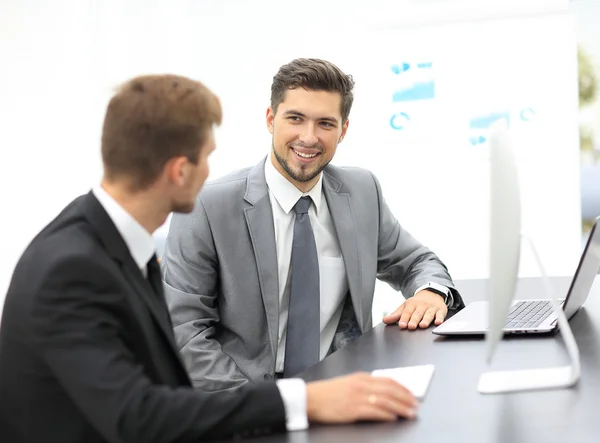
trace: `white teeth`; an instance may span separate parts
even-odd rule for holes
[[[312,154],[308,154],[302,153],[298,151],[294,150],[294,152],[298,155],[303,158],[312,158],[316,156],[317,154],[318,153]]]

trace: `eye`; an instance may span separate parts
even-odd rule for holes
[[[291,116],[287,117],[287,119],[294,122],[298,122],[302,120],[301,119],[299,116]]]
[[[326,121],[322,121],[324,122],[321,122],[321,125],[327,128],[333,128],[335,127],[334,124],[331,123]]]

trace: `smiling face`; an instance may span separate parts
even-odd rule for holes
[[[348,126],[348,119],[343,124],[341,110],[341,96],[339,92],[317,91],[296,87],[285,92],[284,100],[279,103],[276,113],[271,107],[267,110],[267,124],[269,131],[273,136],[273,146],[271,160],[277,170],[301,191],[305,192],[311,189],[317,182],[321,172],[333,158],[338,144],[344,139]]]

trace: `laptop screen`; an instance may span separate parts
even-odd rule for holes
[[[600,229],[598,226],[600,217],[596,219],[593,226],[573,279],[564,305],[565,314],[568,319],[583,305],[590,291],[600,267]]]

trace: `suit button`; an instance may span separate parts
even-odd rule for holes
[[[264,374],[264,380],[269,381],[273,380],[274,378],[275,377],[271,374],[269,373],[265,373],[267,374]]]

